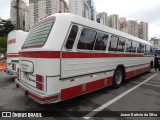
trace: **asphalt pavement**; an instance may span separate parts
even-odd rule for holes
[[[160,71],[151,71],[150,73],[146,73],[130,79],[124,83],[122,85],[119,89],[113,89],[112,87],[108,87],[88,94],[84,95],[65,101],[58,103],[46,105],[41,105],[35,102],[31,99],[24,95],[24,94],[21,90],[16,88],[16,85],[14,81],[15,77],[8,75],[4,72],[0,71],[0,111],[50,111],[52,112],[47,114],[56,114],[55,116],[42,118],[24,118],[26,120],[58,120],[56,119],[65,120],[78,120],[76,119],[85,120],[87,119],[92,120],[148,120],[160,120],[160,117],[156,117],[156,112],[160,112]],[[149,117],[138,117],[124,116],[124,114],[130,114],[135,112],[140,113],[146,112],[147,114],[151,113]],[[122,114],[122,117],[113,117],[115,113]],[[12,120],[21,120],[22,118],[9,118]],[[74,117],[74,114],[79,114],[79,117]],[[0,119],[7,119],[5,118],[0,118]]]

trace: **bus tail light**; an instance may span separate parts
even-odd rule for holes
[[[36,75],[36,88],[42,91],[46,90],[45,89],[45,76],[37,74]]]
[[[15,66],[15,64],[12,64],[12,70],[14,70]]]

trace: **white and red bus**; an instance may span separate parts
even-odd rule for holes
[[[16,80],[17,87],[20,87],[25,93],[29,97],[42,104],[47,103],[53,103],[66,100],[74,97],[78,96],[112,85],[116,88],[120,87],[122,81],[130,78],[139,74],[150,71],[150,63],[153,59],[152,54],[151,44],[147,41],[143,40],[100,24],[84,18],[74,15],[67,13],[58,13],[60,14],[55,14],[43,19],[34,25],[30,31],[28,36],[22,47],[22,49],[20,52],[20,66],[18,78]]]
[[[10,32],[9,32],[8,36],[7,45],[7,67],[6,72],[11,75],[17,75],[17,71],[19,67],[19,51],[21,48],[28,34],[28,32],[25,32],[21,30],[14,30]]]

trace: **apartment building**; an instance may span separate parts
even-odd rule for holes
[[[91,11],[89,6],[86,0],[68,0],[69,4],[69,13],[75,14],[86,18],[91,19]]]
[[[87,0],[87,2],[89,6],[90,10],[91,20],[96,21],[96,7],[94,5],[94,1],[92,0]]]
[[[111,15],[108,17],[108,26],[115,29],[119,30],[119,21],[118,23],[119,16],[115,14]]]
[[[68,12],[68,8],[67,3],[63,0],[29,0],[30,14],[30,27],[31,27],[36,23],[43,18],[52,14],[66,12]]]
[[[108,26],[108,14],[104,12],[100,12],[102,13],[97,13],[96,18],[98,23]]]
[[[138,24],[136,20],[128,20],[127,23],[127,33],[134,36],[138,37]]]
[[[29,8],[23,0],[19,0],[19,22],[20,26],[19,26],[21,30],[25,31],[29,31],[29,25],[30,23],[28,18],[29,16]],[[10,17],[12,22],[17,29],[17,6],[16,8],[17,4],[17,0],[12,0],[11,2]]]
[[[122,18],[119,18],[118,22],[119,20],[119,30],[123,32],[127,33],[128,30],[127,25],[127,21],[125,17],[120,17]]]
[[[139,36],[138,37],[140,38],[148,41],[148,23],[144,22],[140,22],[138,28],[139,26],[139,30],[138,33],[139,31]]]

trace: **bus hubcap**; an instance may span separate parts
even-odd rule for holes
[[[115,80],[117,84],[120,84],[122,79],[122,75],[121,71],[117,71],[116,73]]]

